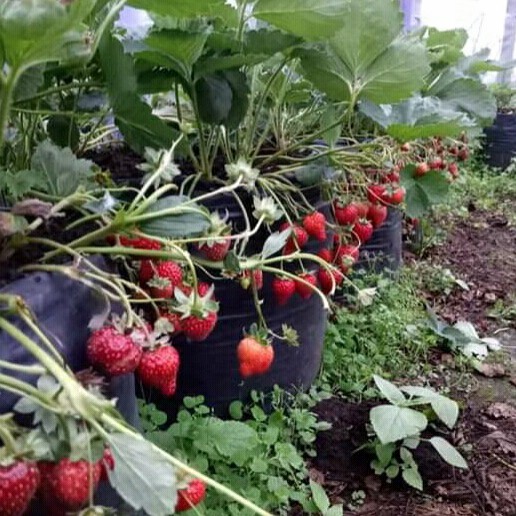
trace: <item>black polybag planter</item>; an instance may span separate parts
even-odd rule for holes
[[[35,317],[40,328],[61,353],[67,363],[74,372],[85,369],[89,366],[86,355],[86,341],[91,331],[88,327],[91,318],[105,309],[104,303],[92,289],[61,274],[54,273],[37,272],[25,276],[0,289],[0,293],[19,295],[30,308]],[[129,424],[139,428],[139,420],[135,394],[135,383],[133,373],[109,380],[107,391],[108,398],[116,398],[118,409]],[[38,363],[34,357],[20,344],[4,332],[0,332],[0,359],[12,361],[18,364],[29,365]],[[96,495],[96,502],[106,506],[117,507],[123,502],[113,489],[106,483],[101,483]],[[19,397],[0,389],[0,413],[10,412]],[[10,322],[20,329],[38,344],[39,340],[23,321],[15,317],[11,317]],[[32,375],[26,375],[6,370],[9,375],[36,385],[37,378]],[[106,269],[106,263],[102,259],[94,261],[97,266]],[[24,417],[19,422],[31,425],[31,419]],[[37,506],[31,514],[43,514]]]
[[[179,352],[181,360],[178,376],[177,391],[173,397],[165,398],[155,391],[145,390],[144,395],[148,402],[152,402],[174,419],[185,396],[204,396],[205,404],[214,410],[215,415],[227,418],[229,405],[235,400],[248,401],[251,390],[267,393],[276,385],[287,390],[295,391],[309,389],[317,376],[321,362],[324,337],[327,323],[327,313],[324,309],[322,301],[315,293],[307,300],[303,300],[296,293],[285,306],[277,306],[272,290],[272,275],[264,273],[264,287],[259,294],[265,301],[262,305],[264,316],[271,330],[280,335],[284,323],[298,331],[300,346],[292,347],[274,338],[275,357],[270,370],[265,374],[244,379],[239,375],[236,351],[237,345],[243,336],[243,331],[258,321],[251,291],[244,290],[238,282],[230,280],[215,281],[215,296],[219,304],[218,322],[212,334],[203,342],[190,342],[181,336],[173,340],[173,344]],[[241,208],[231,193],[207,200],[204,204],[211,211],[218,211],[221,215],[227,214],[235,232],[242,231],[245,227]],[[329,204],[321,201],[318,187],[305,190],[305,198],[329,218],[331,213]],[[323,247],[332,247],[333,233],[328,232],[327,241],[319,242],[311,239],[302,251],[315,254]],[[269,232],[263,230],[253,237],[245,254],[259,253]],[[249,216],[252,217],[252,197],[241,195]],[[299,264],[287,264],[286,269],[294,271]],[[305,260],[305,267],[310,270],[317,267]],[[200,280],[212,281],[201,274]]]
[[[485,146],[485,150],[487,162],[490,166],[504,169],[508,167],[513,157],[516,156],[516,114],[510,113],[498,113],[495,120],[494,124],[490,127],[484,129],[486,137]]]
[[[281,334],[281,327],[284,322],[298,331],[300,345],[293,348],[282,341],[274,340],[275,358],[270,370],[265,374],[244,379],[239,375],[236,349],[245,329],[258,320],[251,293],[246,291],[236,282],[225,280],[216,283],[215,295],[220,303],[219,319],[216,328],[204,342],[189,342],[183,337],[175,339],[173,343],[181,357],[176,394],[171,398],[165,398],[154,392],[148,401],[156,402],[157,406],[171,417],[175,417],[184,397],[203,395],[207,406],[211,407],[218,416],[226,417],[230,403],[236,400],[247,401],[251,390],[270,392],[275,385],[288,390],[306,390],[311,386],[317,375],[320,367],[327,316],[320,298],[314,293],[309,300],[302,300],[297,294],[284,306],[276,306],[271,288],[272,276],[265,275],[264,287],[259,296],[267,301],[263,305],[263,312],[269,326],[275,333]]]
[[[402,263],[402,223],[403,219],[402,212],[395,208],[389,207],[387,219],[380,227],[375,229],[370,240],[364,243],[360,248],[360,252],[359,259],[353,268],[357,269],[367,269],[378,273],[386,270],[395,271],[399,269]]]

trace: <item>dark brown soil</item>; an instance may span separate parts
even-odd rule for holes
[[[366,495],[364,504],[345,514],[398,516],[403,515],[514,515],[516,506],[516,406],[497,401],[486,406],[474,406],[466,410],[456,430],[445,437],[461,448],[467,458],[470,469],[464,473],[454,469],[442,461],[430,447],[421,447],[414,454],[425,482],[425,493],[421,494],[408,488],[401,482],[396,481],[390,484],[374,475],[369,466],[371,456],[363,451],[355,452],[367,437],[365,429],[371,404],[355,404],[334,398],[318,404],[316,411],[321,419],[332,423],[334,428],[320,434],[317,440],[317,457],[309,464],[312,477],[322,483],[334,503],[348,504],[353,492],[364,491]]]
[[[439,264],[450,269],[454,276],[466,282],[470,290],[455,289],[448,295],[427,295],[427,300],[440,316],[451,323],[461,319],[470,321],[482,332],[494,329],[498,323],[488,315],[497,301],[507,303],[513,302],[516,294],[516,227],[511,226],[503,215],[477,210],[472,210],[467,220],[450,218],[447,222],[449,230],[446,242],[430,251],[429,262]]]

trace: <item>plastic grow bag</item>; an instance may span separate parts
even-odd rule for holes
[[[516,114],[511,114],[499,113],[496,117],[494,125],[484,130],[486,137],[485,150],[487,162],[490,166],[504,169],[508,167],[512,158],[516,156]]]
[[[88,368],[85,344],[90,333],[88,325],[92,317],[107,310],[105,301],[92,289],[61,274],[40,272],[27,275],[0,289],[0,293],[14,294],[23,298],[35,316],[39,326],[56,347],[74,372]],[[107,387],[106,397],[117,399],[117,408],[131,425],[139,428],[139,422],[135,391],[134,375],[128,374],[110,380]],[[26,365],[35,364],[36,360],[23,346],[4,332],[0,332],[0,359]],[[96,498],[97,503],[117,508],[122,501],[111,487],[106,483],[101,483]],[[0,389],[0,413],[11,412],[18,397]],[[9,320],[36,342],[40,342],[30,329],[19,318],[13,317]],[[7,374],[34,384],[38,381],[36,377],[10,371]],[[102,259],[95,259],[96,265],[107,270],[106,262]],[[30,424],[32,418],[22,418],[22,423]],[[31,514],[40,514],[40,508],[35,508]]]

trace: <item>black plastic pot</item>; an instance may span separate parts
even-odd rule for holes
[[[262,305],[264,315],[271,330],[277,334],[282,334],[282,324],[287,324],[299,333],[299,347],[292,347],[277,339],[273,342],[275,357],[272,367],[266,374],[243,380],[239,373],[236,352],[237,345],[243,336],[243,332],[258,320],[251,292],[243,289],[238,282],[230,280],[215,281],[215,296],[220,306],[218,322],[214,331],[203,343],[188,342],[181,336],[174,343],[180,354],[181,360],[176,395],[171,398],[164,398],[154,391],[145,393],[146,400],[156,402],[160,409],[175,417],[184,397],[203,395],[207,406],[213,408],[215,413],[222,417],[227,416],[230,403],[236,400],[247,401],[251,390],[270,392],[277,385],[288,390],[306,390],[312,385],[320,368],[324,336],[327,322],[327,314],[319,297],[315,294],[308,300],[302,300],[296,293],[286,306],[276,306],[271,286],[273,276],[264,274],[264,287],[259,296],[266,301]],[[205,205],[211,210],[229,214],[229,220],[236,231],[243,230],[244,222],[241,208],[232,195],[225,195],[209,200]],[[316,208],[330,217],[329,204],[320,201],[319,189],[311,189],[304,194]],[[263,231],[254,236],[246,254],[252,254],[261,250],[268,232]],[[322,247],[331,245],[333,235],[329,233],[326,242],[310,241],[303,250],[312,253],[317,253]],[[250,217],[252,199],[242,196]],[[293,269],[297,266],[293,264],[288,268]]]
[[[389,208],[387,220],[378,228],[374,230],[372,237],[368,242],[361,246],[359,259],[354,268],[357,269],[367,269],[378,273],[386,270],[395,271],[399,269],[402,263],[402,226],[403,216],[400,210],[393,208]]]
[[[292,326],[299,334],[300,347],[291,347],[281,341],[273,341],[275,358],[271,368],[266,374],[243,380],[239,373],[236,349],[245,329],[258,320],[250,291],[246,291],[236,282],[225,280],[216,283],[215,294],[220,304],[219,320],[213,333],[203,343],[188,342],[183,338],[175,339],[174,346],[178,349],[181,359],[178,381],[178,390],[173,398],[156,397],[152,392],[152,401],[174,418],[184,396],[204,395],[206,405],[213,408],[217,415],[224,417],[231,402],[237,400],[247,401],[251,390],[270,392],[275,385],[288,389],[302,390],[310,387],[317,375],[320,367],[327,316],[319,297],[314,294],[309,300],[303,300],[296,295],[284,306],[276,306],[271,289],[271,277],[265,274],[265,282],[261,297],[266,300],[263,306],[264,315],[270,328],[280,335],[283,323]]]
[[[61,353],[64,359],[74,372],[85,369],[89,366],[86,355],[85,344],[90,333],[88,326],[91,318],[105,310],[105,306],[93,290],[62,275],[53,273],[33,273],[16,280],[0,289],[0,293],[14,294],[22,297],[35,316],[39,326]],[[136,401],[134,375],[130,374],[111,379],[108,384],[106,395],[110,398],[116,398],[118,409],[129,423],[136,427],[140,425]],[[0,332],[0,359],[23,365],[35,364],[36,360],[23,346],[4,332]],[[99,488],[96,499],[99,504],[114,507],[120,506],[122,501],[110,486],[104,483]],[[10,412],[19,397],[0,389],[0,414]],[[11,317],[11,322],[38,343],[39,339],[35,335],[19,318]],[[9,374],[19,379],[35,384],[37,380],[35,376],[9,372]],[[32,425],[32,417],[23,417],[19,419],[22,424]],[[43,516],[43,511],[36,507],[31,514]],[[106,263],[101,259],[96,261],[97,266],[106,268]]]
[[[486,158],[487,162],[490,166],[504,169],[508,167],[512,158],[516,156],[516,113],[498,113],[493,126],[484,129],[486,137],[485,148]]]

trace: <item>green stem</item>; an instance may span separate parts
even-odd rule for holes
[[[201,162],[201,168],[200,172],[210,181],[212,178],[212,171],[209,167],[209,159],[207,154],[206,143],[204,139],[204,130],[203,125],[201,121],[198,100],[195,88],[192,88],[192,96],[191,94],[192,103],[195,113],[195,118],[197,129],[199,141],[199,147]]]
[[[28,99],[25,99],[21,101],[17,101],[12,104],[15,106],[24,103],[30,103],[36,100],[43,98],[47,96],[66,91],[75,89],[80,87],[91,88],[102,88],[105,86],[103,83],[89,82],[82,83],[72,82],[73,83],[68,83],[45,90],[34,95]]]
[[[0,384],[1,388],[14,394],[31,399],[45,408],[56,413],[60,413],[60,408],[51,402],[46,395],[33,386],[27,383],[4,374],[0,374]]]
[[[5,134],[15,88],[20,77],[23,72],[23,68],[14,66],[11,70],[6,79],[5,85],[2,89],[2,96],[0,104],[0,157],[3,153],[3,148],[5,141]]]
[[[46,373],[46,369],[37,365],[29,365],[15,364],[4,360],[0,360],[0,369],[6,369],[26,374],[41,376]]]

